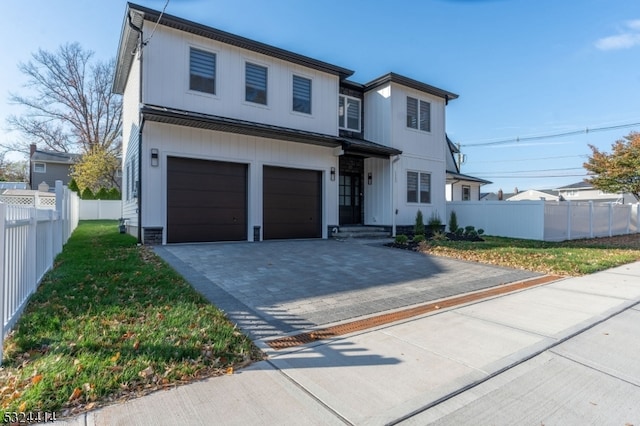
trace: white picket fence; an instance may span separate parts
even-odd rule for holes
[[[80,220],[116,220],[122,217],[122,200],[80,200],[79,211],[79,216]]]
[[[487,235],[547,241],[561,241],[584,238],[603,237],[636,233],[640,232],[640,204],[626,204],[583,202],[560,202],[537,200],[535,201],[464,201],[447,203],[447,215],[445,221],[449,221],[451,211],[455,211],[459,226],[473,226],[477,229],[483,229]]]
[[[55,210],[0,203],[0,363],[3,350],[3,340],[19,318],[30,297],[36,290],[45,274],[53,267],[54,259],[59,253],[78,223],[79,200],[76,194],[63,186],[61,181],[56,181]]]

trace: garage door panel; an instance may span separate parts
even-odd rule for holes
[[[265,239],[304,238],[322,238],[322,173],[318,171],[272,167],[264,167],[263,174],[263,212],[264,228],[263,235]]]
[[[247,240],[247,165],[243,164],[173,157],[168,157],[167,196],[167,242],[198,242]]]

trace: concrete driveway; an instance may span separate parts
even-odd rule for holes
[[[374,314],[539,276],[535,273],[424,255],[409,251],[385,247],[381,241],[298,240],[294,241],[272,241],[256,243],[225,243],[155,246],[155,251],[215,305],[224,310],[231,320],[255,340],[268,339]]]

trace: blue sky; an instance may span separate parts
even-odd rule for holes
[[[586,173],[582,167],[591,144],[608,151],[611,143],[632,131],[640,131],[640,117],[640,0],[591,0],[569,1],[547,0],[332,0],[315,1],[293,0],[170,0],[166,12],[357,71],[350,79],[364,83],[392,71],[461,95],[447,106],[447,132],[453,141],[461,144],[466,160],[461,171],[495,182],[482,191],[555,188],[581,180]],[[17,63],[27,61],[36,49],[54,50],[63,43],[77,41],[102,61],[115,56],[127,2],[118,0],[29,0],[28,12],[23,2],[4,1],[0,15],[0,39],[2,43],[0,91],[0,140],[14,140],[16,135],[6,131],[6,116],[20,111],[8,103],[8,92],[24,92],[25,77],[17,70]],[[160,11],[167,0],[138,0],[138,4]],[[543,136],[588,129],[593,130],[569,136],[528,140],[532,136]],[[608,131],[597,129],[622,126]]]

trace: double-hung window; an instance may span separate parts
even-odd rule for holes
[[[190,90],[203,92],[211,94],[215,94],[216,57],[214,53],[204,51],[199,49],[192,48],[190,50],[190,79],[189,86]]]
[[[360,132],[360,126],[361,103],[360,99],[341,95],[339,97],[339,128],[353,131]]]
[[[407,127],[429,132],[431,131],[431,118],[430,103],[425,101],[420,100],[411,97],[407,97]]]
[[[41,163],[38,162],[34,163],[34,170],[32,170],[36,173],[46,173],[46,163]]]
[[[245,69],[245,100],[249,102],[265,105],[267,105],[267,84],[268,70],[266,67],[247,62]]]
[[[292,91],[292,107],[293,111],[302,113],[311,114],[311,105],[312,83],[310,79],[295,75],[293,76]]]
[[[431,175],[425,172],[407,171],[407,202],[412,203],[431,203]]]

